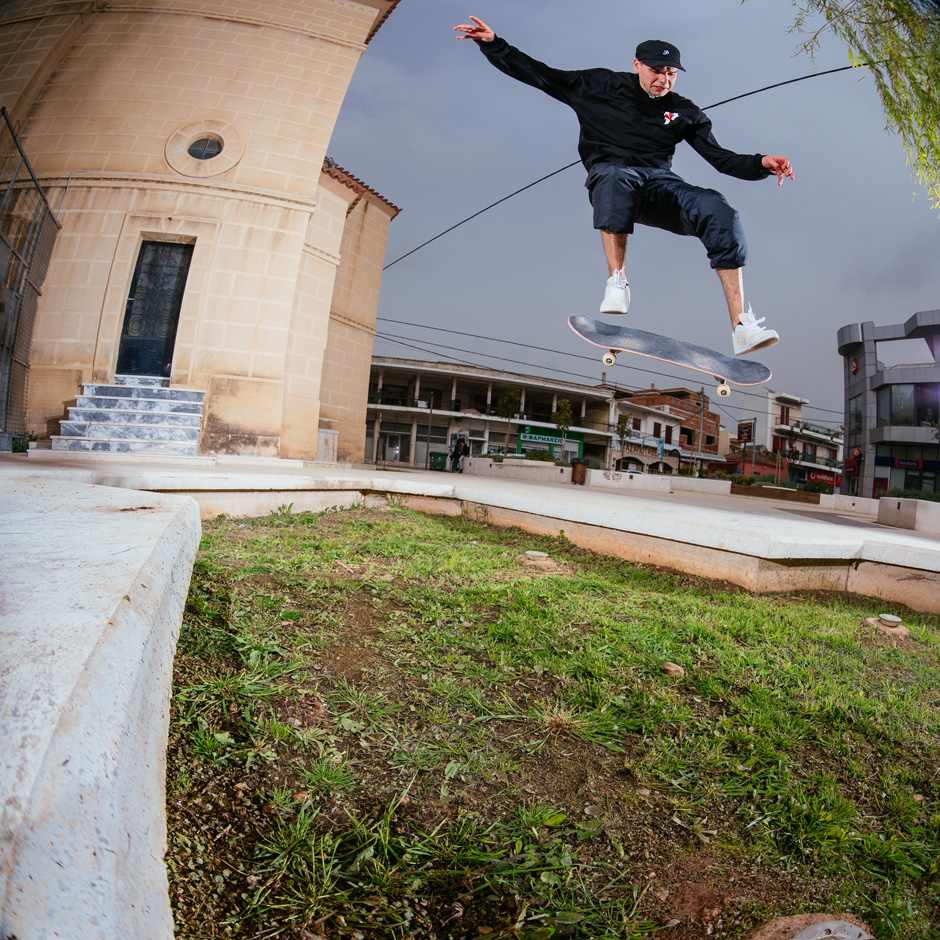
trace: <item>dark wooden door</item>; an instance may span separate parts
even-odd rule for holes
[[[140,249],[130,292],[127,301],[116,372],[122,374],[170,377],[173,352],[182,299],[193,252],[193,245],[150,241],[144,241]]]

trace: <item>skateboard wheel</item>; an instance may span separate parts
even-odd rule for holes
[[[718,384],[717,391],[719,396],[724,398],[730,396],[731,390],[729,386],[725,383]]]
[[[603,355],[602,360],[604,364],[609,367],[614,366],[617,361],[616,355],[612,351]]]

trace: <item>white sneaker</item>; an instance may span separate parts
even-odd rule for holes
[[[630,303],[630,290],[624,273],[622,269],[614,272],[607,282],[604,299],[600,307],[600,313],[627,314]]]
[[[762,349],[768,348],[779,341],[779,335],[776,331],[760,327],[765,318],[756,318],[749,304],[746,312],[742,314],[739,324],[733,331],[733,349],[736,356],[742,355]]]

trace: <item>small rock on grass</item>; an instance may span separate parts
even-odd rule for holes
[[[866,618],[865,623],[875,628],[885,635],[896,639],[907,638],[911,636],[911,632],[909,628],[901,623],[896,626],[889,626],[883,623],[881,619],[877,617]]]
[[[670,662],[665,662],[663,666],[663,671],[667,674],[673,676],[681,676],[685,675],[685,669],[677,664]]]
[[[745,940],[791,940],[804,930],[815,925],[830,922],[842,922],[860,929],[860,937],[871,936],[871,932],[867,925],[850,914],[846,913],[834,914],[822,914],[818,913],[795,915],[777,918],[746,935]]]

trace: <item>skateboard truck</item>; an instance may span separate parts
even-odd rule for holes
[[[730,386],[721,376],[713,375],[713,379],[717,382],[717,394],[723,398],[730,396],[731,392]],[[602,356],[602,361],[605,366],[611,367],[617,364],[617,350],[611,349]]]

